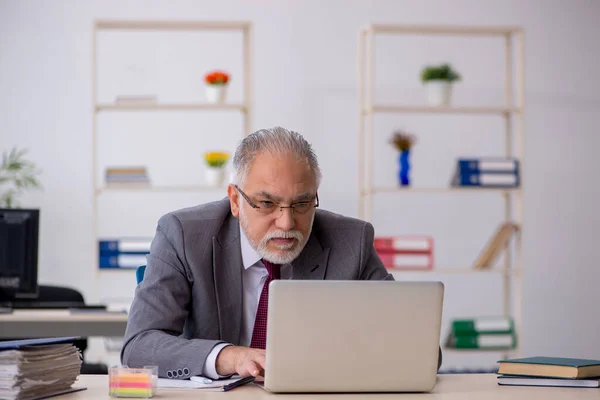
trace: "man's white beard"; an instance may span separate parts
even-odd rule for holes
[[[310,235],[312,228],[312,219],[309,230],[307,238],[299,231],[294,230],[290,231],[280,231],[282,230],[268,232],[258,244],[255,240],[251,230],[248,225],[247,220],[241,206],[239,217],[240,225],[254,250],[264,259],[272,263],[281,265],[290,263],[299,256],[306,244]],[[283,238],[285,239],[292,238],[297,240],[289,244],[275,245],[280,251],[273,251],[268,248],[268,244],[269,240],[275,238]]]

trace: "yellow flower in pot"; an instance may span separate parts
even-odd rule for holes
[[[208,185],[213,186],[219,186],[223,184],[225,179],[225,166],[230,158],[230,154],[226,152],[218,151],[209,151],[204,154],[204,158],[207,164],[206,175],[206,180]]]

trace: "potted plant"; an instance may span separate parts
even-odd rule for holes
[[[442,106],[449,105],[452,93],[452,84],[456,81],[460,80],[461,76],[448,64],[442,64],[440,65],[429,65],[424,68],[421,73],[421,79],[427,89],[427,95],[428,103],[432,106]]]
[[[213,186],[219,186],[223,184],[225,179],[225,165],[229,159],[229,153],[225,152],[215,151],[205,152],[204,157],[207,164],[206,175],[206,181],[208,185]]]
[[[205,75],[206,91],[205,89],[207,100],[212,103],[221,103],[225,102],[226,98],[227,90],[230,79],[229,75],[225,72],[221,71],[212,71]]]
[[[35,164],[24,159],[24,155],[27,153],[27,149],[18,150],[14,148],[8,153],[4,151],[0,168],[0,207],[9,208],[19,207],[17,197],[22,194],[25,190],[31,189],[42,188],[37,176],[42,172],[37,170]]]
[[[399,130],[394,132],[389,142],[399,151],[399,157],[398,161],[399,165],[398,178],[400,185],[405,186],[410,186],[410,153],[416,139],[414,135]]]

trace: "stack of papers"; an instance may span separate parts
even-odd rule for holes
[[[228,391],[245,384],[253,382],[255,378],[251,376],[243,378],[237,375],[235,375],[228,379],[214,380],[199,376],[194,376],[189,379],[183,380],[159,378],[158,381],[158,387],[160,388],[172,390],[191,390],[200,389],[203,391]]]
[[[72,389],[73,385],[80,373],[82,360],[80,351],[71,343],[65,343],[76,338],[53,338],[49,339],[24,340],[0,342],[0,399],[15,400],[31,400],[82,389]]]

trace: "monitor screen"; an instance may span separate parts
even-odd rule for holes
[[[38,254],[39,210],[25,209],[0,209],[0,300],[28,297],[36,297],[38,290],[37,276],[38,272]]]

